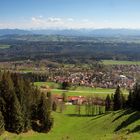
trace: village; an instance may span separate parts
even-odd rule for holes
[[[110,88],[116,88],[116,85],[118,85],[123,88],[132,88],[135,82],[138,77],[136,75],[140,74],[140,66],[138,65],[129,65],[131,66],[125,65],[114,65],[116,66],[112,66],[105,68],[99,70],[101,71],[99,71],[95,69],[84,70],[80,71],[76,71],[72,69],[67,70],[59,69],[55,69],[55,71],[53,74],[53,69],[50,70],[53,76],[50,76],[49,79],[51,81],[61,83],[64,81],[66,81],[72,84],[73,85],[79,85],[91,87]]]
[[[90,64],[87,64],[87,67],[82,66],[74,65],[73,66],[69,65],[67,67],[60,65],[56,63],[51,63],[45,60],[44,60],[37,62],[39,63],[28,60],[29,61],[11,62],[1,62],[0,65],[1,69],[7,69],[7,70],[23,74],[36,75],[41,75],[41,77],[39,80],[43,79],[43,81],[50,81],[58,83],[63,83],[61,82],[66,81],[73,85],[78,85],[90,87],[111,88],[116,88],[116,85],[120,85],[120,87],[130,89],[132,88],[135,82],[139,77],[138,76],[140,73],[140,65],[107,65],[99,64],[96,66],[90,67]]]

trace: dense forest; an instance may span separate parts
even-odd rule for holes
[[[1,36],[0,39],[0,43],[2,46],[4,45],[8,45],[9,47],[2,47],[0,51],[0,61],[13,60],[23,60],[27,59],[36,60],[47,58],[49,60],[57,62],[70,63],[85,62],[86,64],[89,59],[89,61],[107,59],[126,60],[140,60],[139,52],[140,50],[140,44],[138,41],[138,37],[134,37],[129,39],[130,38],[126,36],[124,40],[117,38],[93,37],[92,38],[86,37],[69,37],[59,36],[27,35],[22,36],[16,35],[11,35],[13,36],[7,35],[9,36]],[[125,41],[127,40],[127,37],[129,41]]]
[[[48,132],[51,128],[53,124],[53,120],[51,114],[51,94],[49,93],[41,93],[39,89],[33,86],[33,84],[29,82],[29,80],[23,78],[17,74],[13,73],[5,72],[1,72],[0,75],[0,133],[1,133],[6,130],[7,131],[19,134],[19,133],[24,132],[26,132],[32,129],[32,130],[40,132]]]

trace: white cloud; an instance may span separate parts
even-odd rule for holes
[[[67,21],[73,22],[75,20],[72,18],[67,18]]]
[[[81,21],[85,22],[89,22],[89,19],[84,19]]]
[[[60,18],[49,17],[47,20],[49,22],[55,22],[53,23],[57,22],[55,23],[60,22],[63,20]]]
[[[120,22],[122,21],[114,22],[112,23],[111,21],[107,20],[100,22],[95,22],[88,19],[81,19],[81,20],[70,18],[51,17],[46,18],[42,17],[41,15],[37,17],[32,17],[28,19],[24,20],[22,20],[14,22],[0,22],[0,28],[13,28],[30,29],[42,29],[57,28],[61,29],[65,28],[69,29],[74,28],[74,29],[85,28],[140,28],[140,24],[137,22],[130,23],[126,22]]]
[[[39,18],[43,18],[42,14],[41,16],[40,14]]]

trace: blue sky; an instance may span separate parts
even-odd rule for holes
[[[32,29],[36,29],[57,28],[112,28],[140,28],[140,0],[0,0],[0,28],[13,28]]]

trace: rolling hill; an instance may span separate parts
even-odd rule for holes
[[[33,34],[44,35],[56,35],[73,36],[85,36],[83,37],[88,36],[92,37],[94,36],[103,37],[120,36],[140,36],[140,30],[132,29],[114,29],[108,28],[105,28],[101,29],[43,29],[33,30],[35,29],[31,30],[13,29],[0,29],[0,36],[5,35],[12,35],[16,34],[21,35]]]
[[[45,139],[52,140],[102,140],[139,140],[140,136],[140,118],[140,112],[133,111],[131,110],[126,110],[122,111],[122,110],[116,112],[112,112],[105,114],[92,117],[87,117],[83,115],[79,116],[78,117],[75,113],[75,107],[70,105],[64,113],[53,113],[54,119],[55,121],[53,129],[47,134],[42,134],[34,132],[29,132],[18,136],[16,135],[7,133],[3,134],[0,140],[5,137],[5,138],[9,138],[11,140],[47,140]],[[84,112],[84,107],[83,110]]]

